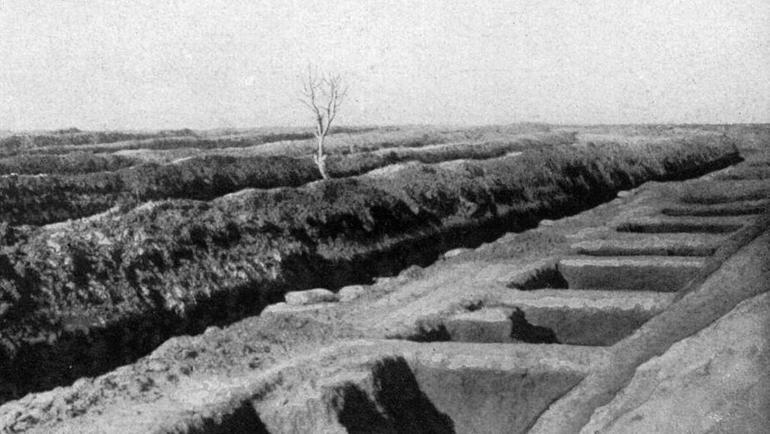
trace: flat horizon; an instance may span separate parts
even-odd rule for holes
[[[346,124],[336,125],[331,129],[342,128],[360,129],[369,128],[395,128],[418,127],[452,128],[465,129],[518,125],[541,125],[558,128],[605,127],[644,126],[679,127],[709,127],[732,126],[769,126],[770,122],[745,122],[723,123],[581,123],[563,124],[543,122],[512,122],[505,124],[500,123],[484,124],[470,124],[462,125],[433,123],[435,124],[416,124],[412,123],[400,124]],[[64,133],[73,128],[83,133],[96,132],[125,132],[129,133],[190,130],[194,132],[201,132],[222,130],[245,131],[263,129],[267,130],[274,129],[314,129],[308,125],[265,125],[263,126],[244,126],[201,128],[188,128],[184,127],[174,128],[153,128],[107,129],[86,129],[73,126],[45,129],[13,130],[7,129],[0,129],[2,133],[20,134],[31,133]]]
[[[307,64],[344,75],[352,89],[338,119],[340,125],[492,125],[525,122],[574,125],[661,124],[750,124],[770,122],[770,82],[766,76],[770,58],[770,2],[754,0],[739,4],[705,1],[558,2],[430,1],[339,1],[318,10],[308,2],[195,1],[151,2],[7,0],[0,7],[0,131],[53,130],[73,126],[85,130],[219,129],[245,125],[307,126],[311,117],[297,101],[299,80]]]

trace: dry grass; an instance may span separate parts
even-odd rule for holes
[[[207,200],[246,188],[272,188],[284,186],[298,186],[321,178],[310,157],[263,156],[237,157],[222,155],[205,155],[179,159],[168,165],[145,164],[110,172],[103,172],[74,176],[61,176],[0,178],[0,198],[6,206],[0,210],[0,221],[6,221],[14,225],[23,223],[38,225],[69,219],[79,218],[105,210],[119,203],[176,198]],[[328,162],[328,169],[333,177],[355,176],[393,163],[412,160],[430,163],[460,158],[493,158],[514,150],[553,146],[571,142],[572,136],[568,134],[546,134],[539,136],[514,137],[505,142],[490,144],[467,144],[445,145],[424,150],[420,148],[403,148],[382,154],[378,153],[333,154]],[[88,162],[100,158],[108,162],[133,160],[106,154],[85,154]],[[30,158],[34,161],[60,160],[69,157],[41,156]]]
[[[506,126],[495,126],[464,128],[454,128],[423,126],[364,128],[360,130],[338,132],[327,137],[326,146],[327,152],[332,155],[358,153],[393,148],[398,149],[423,147],[432,145],[452,143],[489,143],[515,140],[518,136],[545,133],[551,131],[550,127],[536,124],[514,124]],[[190,156],[213,155],[223,155],[239,157],[264,156],[292,156],[296,157],[310,155],[315,148],[315,139],[309,137],[298,140],[282,140],[269,143],[260,143],[250,144],[241,141],[239,146],[202,147],[190,142],[189,146],[164,149],[132,148],[119,150],[120,154],[135,157],[145,161],[163,163]]]

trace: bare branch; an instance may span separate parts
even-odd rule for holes
[[[313,113],[315,125],[315,135],[317,139],[317,150],[314,156],[314,160],[318,166],[323,178],[328,178],[325,165],[324,139],[328,133],[348,90],[341,76],[337,74],[319,74],[315,67],[308,65],[306,74],[303,78],[300,102]]]
[[[297,98],[298,103],[299,102],[308,108],[308,109],[313,110],[313,106],[306,100],[302,98]]]

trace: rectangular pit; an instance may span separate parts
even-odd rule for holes
[[[514,279],[507,284],[509,288],[527,291],[550,289],[591,290],[634,291],[675,292],[692,279],[705,264],[706,259],[701,257],[657,256],[626,256],[606,257],[585,255],[565,257],[554,263],[549,263],[518,278]]]
[[[740,201],[728,203],[714,204],[684,204],[667,207],[662,209],[662,214],[669,216],[729,216],[752,215],[761,214],[770,207],[770,201],[764,200],[754,200],[752,201]]]
[[[558,262],[557,269],[567,284],[567,288],[576,289],[620,289],[640,291],[676,292],[692,279],[705,264],[705,259],[696,257],[659,256],[609,257],[575,256],[562,259]]]
[[[307,375],[301,384],[295,384],[288,403],[279,395],[269,403],[263,402],[260,414],[265,416],[266,425],[280,427],[282,432],[355,432],[446,433],[522,433],[527,431],[541,413],[554,401],[566,393],[593,370],[601,366],[608,353],[603,348],[571,346],[517,344],[512,345],[449,343],[418,344],[404,341],[366,341],[361,351],[354,354],[342,348],[343,354],[336,356],[336,367],[325,368],[314,376]],[[291,410],[291,416],[275,420],[269,413],[274,412],[277,405]],[[321,360],[316,360],[316,366],[324,366]]]
[[[684,187],[680,195],[679,200],[684,203],[693,204],[722,204],[758,200],[765,200],[770,198],[770,187],[765,180],[722,180],[718,181],[697,181],[689,183]]]
[[[589,290],[578,291],[566,290],[544,290],[532,292],[512,291],[495,301],[495,306],[458,314],[447,319],[443,322],[449,340],[460,342],[493,343],[553,343],[590,346],[610,346],[631,333],[652,317],[663,311],[673,300],[674,294],[669,293]]]
[[[597,348],[566,346],[518,344],[510,345],[438,343],[425,345],[408,360],[420,389],[437,410],[451,418],[456,433],[522,433],[527,431],[541,413],[554,401],[574,387],[605,354]]]
[[[611,238],[582,241],[574,244],[570,247],[578,254],[596,256],[711,256],[725,237],[717,234],[689,233],[646,234],[632,233],[614,233]]]
[[[663,216],[656,216],[638,217],[624,221],[616,225],[616,230],[622,232],[649,233],[707,233],[722,234],[736,231],[752,221],[751,217],[747,216],[687,216],[677,217],[661,215]]]

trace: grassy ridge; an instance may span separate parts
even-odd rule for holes
[[[535,222],[538,218],[558,216],[584,208],[649,179],[673,179],[720,167],[737,158],[733,145],[708,136],[672,143],[632,146],[610,145],[561,146],[524,152],[519,157],[467,162],[450,170],[428,165],[409,165],[388,176],[367,176],[312,183],[298,188],[250,189],[210,201],[170,200],[142,205],[129,212],[97,220],[77,222],[37,234],[2,251],[0,259],[0,376],[7,398],[14,388],[23,391],[45,388],[84,375],[93,375],[142,355],[173,334],[199,332],[209,325],[227,323],[255,313],[288,290],[361,282],[430,259],[443,250],[466,243],[474,243]]]
[[[25,224],[39,225],[83,217],[104,211],[118,204],[173,198],[207,200],[246,188],[272,188],[284,186],[297,186],[319,179],[320,175],[310,157],[257,156],[238,158],[216,154],[188,159],[167,165],[145,164],[110,172],[92,173],[74,176],[8,177],[0,179],[0,200],[4,205],[0,212],[0,220],[12,225]],[[458,158],[493,158],[512,151],[569,143],[575,139],[571,133],[536,136],[489,144],[469,144],[447,145],[425,149],[400,148],[384,153],[361,153],[349,155],[332,155],[328,162],[330,174],[335,177],[354,176],[392,163],[411,160],[429,163]]]
[[[328,154],[350,154],[374,151],[391,148],[417,148],[440,144],[474,143],[472,144],[502,142],[513,140],[518,136],[529,134],[543,134],[552,132],[552,128],[546,125],[534,124],[513,124],[508,125],[467,128],[445,128],[422,126],[411,126],[364,128],[348,131],[340,131],[326,138],[326,150]],[[285,156],[302,157],[312,153],[316,145],[315,139],[279,141],[248,146],[235,146],[204,149],[200,149],[193,146],[163,150],[143,149],[123,150],[118,153],[151,162],[165,163],[185,157],[205,155],[223,155],[240,157],[261,156]]]
[[[17,174],[49,174],[72,175],[108,171],[113,171],[139,164],[139,160],[125,156],[105,154],[95,154],[83,152],[74,152],[63,155],[35,155],[23,154],[4,158],[0,158],[0,175]]]
[[[77,147],[103,143],[103,144],[131,140],[138,140],[159,137],[174,136],[184,134],[189,134],[190,130],[168,131],[162,131],[155,133],[108,131],[85,132],[76,129],[63,130],[43,133],[15,134],[0,138],[0,155],[10,156],[25,152],[36,152],[42,149],[51,148],[67,149],[70,153]]]
[[[288,141],[309,139],[314,136],[310,128],[280,128],[260,128],[238,132],[198,132],[187,129],[148,133],[98,132],[85,132],[54,134],[42,134],[14,135],[0,140],[0,155],[15,155],[20,153],[35,154],[64,154],[76,151],[83,151],[97,153],[140,149],[165,150],[181,148],[210,149],[233,147],[246,147],[281,141]],[[365,132],[374,129],[371,127],[339,127],[331,130],[330,134]]]

